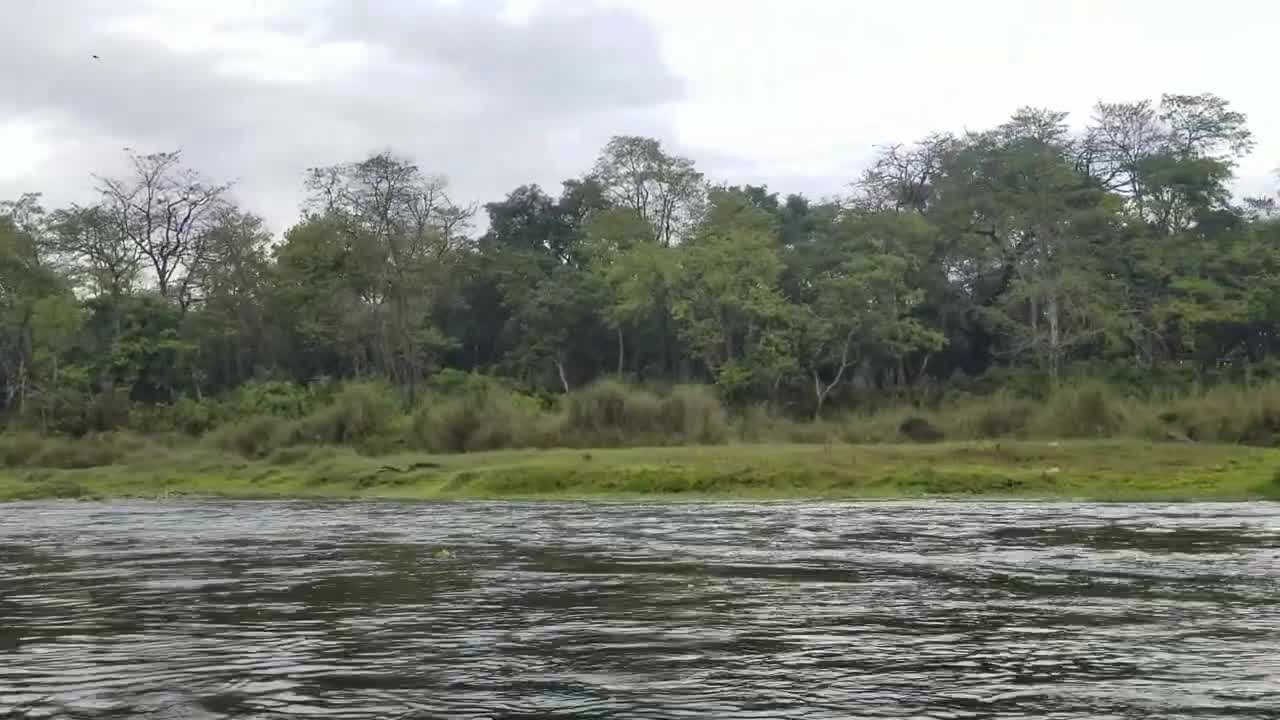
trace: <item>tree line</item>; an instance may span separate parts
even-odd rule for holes
[[[1165,95],[1157,102],[1099,103],[1084,130],[1071,131],[1065,113],[1027,107],[996,128],[885,146],[844,198],[818,200],[756,186],[710,182],[692,162],[646,137],[615,136],[585,175],[565,181],[557,194],[528,184],[483,207],[487,229],[477,232],[479,208],[453,201],[446,180],[391,152],[306,172],[303,216],[276,241],[260,219],[231,202],[230,185],[205,179],[174,153],[131,153],[128,173],[96,179],[96,202],[47,210],[36,193],[5,203],[0,211],[0,415],[63,430],[110,425],[111,408],[219,396],[255,380],[383,379],[415,403],[425,381],[446,368],[495,376],[529,392],[555,395],[609,376],[650,383],[707,382],[730,404],[765,402],[796,415],[815,415],[873,394],[903,397],[993,383],[1050,388],[1078,374],[1182,383],[1261,371],[1280,346],[1280,223],[1273,198],[1233,198],[1234,164],[1254,146],[1245,117],[1216,95]]]

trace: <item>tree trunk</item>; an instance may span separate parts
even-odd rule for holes
[[[820,419],[825,400],[829,392],[830,388],[824,388],[817,370],[813,370],[813,376],[816,400],[816,405],[813,418],[816,421]]]
[[[617,366],[617,374],[620,378],[624,373],[625,361],[625,350],[624,335],[621,327],[619,326],[616,331],[618,345]]]
[[[1060,367],[1060,346],[1059,311],[1058,296],[1054,293],[1049,296],[1047,308],[1049,331],[1049,353],[1050,375],[1052,385],[1056,387],[1059,381]]]
[[[570,391],[570,386],[565,371],[563,363],[560,358],[555,358],[554,361],[563,389],[567,395]]]
[[[17,399],[18,415],[22,416],[25,411],[27,390],[27,383],[25,357],[20,356],[17,376],[18,386]]]

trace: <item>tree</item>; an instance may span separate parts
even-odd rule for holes
[[[1121,194],[1133,214],[1167,236],[1185,230],[1208,214],[1226,207],[1230,198],[1229,186],[1234,161],[1255,145],[1244,115],[1229,108],[1229,103],[1213,94],[1195,95],[1164,95],[1158,107],[1146,100],[1127,103],[1099,103],[1079,153],[1079,169],[1098,180],[1104,188]]]
[[[948,134],[934,134],[913,145],[894,144],[883,147],[879,156],[856,184],[859,193],[855,198],[855,205],[872,211],[925,212],[929,207],[932,197],[932,186],[941,172],[944,159],[956,144],[956,139]]]
[[[120,226],[102,206],[83,207],[73,206],[55,213],[51,220],[55,246],[71,263],[74,274],[89,293],[117,298],[135,292],[139,283],[143,257],[138,245],[122,233]]]
[[[808,320],[805,327],[803,364],[812,378],[815,404],[814,415],[819,417],[828,398],[855,366],[876,359],[895,369],[899,385],[906,382],[903,360],[909,353],[937,351],[945,344],[945,337],[912,314],[924,298],[923,290],[912,284],[912,271],[917,269],[932,242],[934,229],[918,215],[906,215],[890,210],[876,213],[847,215],[839,223],[833,242],[826,251],[824,266],[814,279],[813,301],[806,307]]]
[[[37,239],[30,231],[34,228],[21,213],[32,205],[9,204],[0,213],[0,390],[0,410],[12,410],[20,414],[25,410],[27,399],[33,388],[33,378],[39,378],[34,366],[41,348],[42,328],[48,324],[42,321],[66,291],[58,276],[43,259]]]
[[[260,370],[273,364],[271,351],[279,344],[272,333],[271,296],[272,271],[268,249],[271,238],[261,218],[234,208],[223,208],[209,230],[208,245],[211,260],[201,281],[203,301],[196,316],[190,319],[192,340],[199,345],[204,362],[203,376],[219,389],[229,389],[252,378]]]
[[[179,151],[144,155],[128,151],[133,173],[126,178],[99,178],[100,210],[117,234],[131,242],[141,257],[161,296],[176,303],[184,310],[193,302],[198,279],[209,261],[207,238],[208,230],[219,210],[225,206],[229,185],[205,183],[196,171],[183,167]]]
[[[784,266],[777,254],[772,216],[754,206],[742,193],[729,191],[713,191],[709,213],[692,240],[680,250],[680,268],[673,311],[681,332],[698,358],[730,397],[754,385],[775,383],[793,361],[786,338],[792,322],[792,312],[778,284]]]
[[[450,346],[433,315],[451,283],[450,270],[465,242],[465,232],[474,208],[456,205],[447,195],[447,183],[442,177],[425,175],[413,163],[385,152],[362,161],[309,170],[307,183],[313,212],[329,219],[330,227],[342,233],[342,261],[355,283],[350,286],[365,305],[363,320],[369,322],[375,333],[370,353],[377,365],[413,399],[418,382]]]
[[[1069,353],[1074,347],[1104,339],[1106,314],[1100,300],[1105,279],[1095,264],[1112,233],[1117,206],[1099,186],[1078,171],[1069,160],[1073,149],[1065,137],[1064,114],[1026,110],[994,132],[972,137],[949,164],[944,193],[949,220],[987,242],[975,247],[975,266],[1001,268],[1004,280],[995,302],[982,309],[985,319],[1006,336],[1004,351],[1012,356],[1031,355],[1055,384]]]
[[[563,264],[536,283],[518,304],[507,329],[515,337],[513,359],[517,365],[537,375],[539,368],[548,364],[553,367],[562,390],[567,394],[571,389],[571,358],[582,355],[582,344],[588,344],[598,334],[592,331],[599,325],[599,287],[595,277]]]
[[[650,226],[630,210],[619,208],[594,213],[580,229],[582,251],[588,268],[599,277],[605,293],[603,314],[616,339],[616,374],[621,375],[626,372],[628,337],[643,334],[657,335],[662,354],[661,361],[664,371],[670,366],[670,345],[669,340],[672,288],[675,282],[676,264],[674,256],[664,248],[651,242]]]
[[[606,196],[614,205],[630,209],[652,228],[652,239],[665,248],[679,241],[697,220],[704,200],[702,177],[690,159],[667,154],[656,139],[633,136],[615,136],[605,147],[594,168],[593,177],[603,188]]]

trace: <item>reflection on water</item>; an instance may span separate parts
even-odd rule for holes
[[[1280,717],[1280,505],[1086,505],[1018,503],[746,504],[685,505],[296,503],[49,503],[0,505],[0,717],[127,717],[186,718],[270,717],[983,718]]]

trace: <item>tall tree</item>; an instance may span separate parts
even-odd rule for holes
[[[1024,110],[996,131],[972,137],[947,168],[945,194],[950,221],[987,241],[975,248],[977,266],[1002,268],[1004,280],[998,302],[986,308],[986,316],[1007,338],[1004,349],[1010,356],[1031,356],[1054,383],[1058,381],[1063,365],[1074,347],[1103,340],[1107,313],[1100,299],[1105,279],[1094,262],[1106,245],[1116,209],[1104,191],[1070,163],[1073,148],[1066,134],[1064,113]]]
[[[229,184],[207,184],[195,170],[182,166],[180,152],[141,154],[129,151],[131,174],[120,178],[99,178],[100,209],[120,236],[131,242],[141,257],[160,295],[185,309],[193,302],[198,279],[209,261],[207,232],[219,209],[225,205]]]
[[[344,245],[344,262],[355,270],[352,277],[360,279],[354,288],[367,307],[366,317],[375,331],[374,346],[369,350],[376,363],[413,398],[419,380],[437,363],[450,343],[440,330],[435,312],[451,283],[450,269],[466,242],[465,232],[474,209],[453,203],[447,192],[447,183],[442,177],[423,174],[414,163],[384,152],[359,162],[309,170],[307,183],[313,212],[326,216],[341,233]]]
[[[812,301],[806,305],[806,320],[800,346],[802,365],[812,379],[815,417],[820,415],[829,396],[860,366],[869,368],[877,361],[893,375],[897,385],[906,384],[905,358],[911,353],[936,351],[944,345],[945,337],[913,314],[924,298],[924,290],[912,283],[913,275],[930,251],[935,231],[921,216],[900,214],[896,209],[867,214],[855,213],[841,219],[830,243],[822,249],[823,262],[813,277]]]
[[[784,267],[776,249],[774,217],[753,205],[749,196],[730,190],[713,191],[709,211],[693,239],[680,250],[680,273],[673,310],[683,336],[724,392],[732,397],[753,387],[770,386],[791,369],[792,361],[788,340],[794,321],[793,308],[787,303],[778,283]]]
[[[653,240],[666,248],[678,242],[697,220],[704,202],[703,176],[688,158],[667,154],[658,140],[636,136],[615,136],[605,147],[594,168],[593,178],[600,183],[608,199],[616,206],[630,209],[652,228]]]

